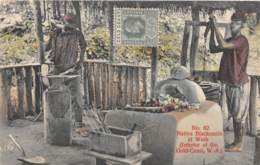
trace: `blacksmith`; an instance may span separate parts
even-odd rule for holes
[[[67,14],[69,15],[64,16],[63,20],[64,24],[62,25],[56,25],[55,31],[51,32],[50,38],[46,46],[45,51],[49,51],[47,61],[53,64],[53,68],[49,70],[49,74],[56,75],[80,75],[81,70],[85,52],[86,44],[84,37],[81,31],[78,30],[78,26],[77,24],[75,15],[71,14]],[[71,93],[72,99],[72,107],[75,114],[74,118],[76,123],[82,123],[82,99],[80,87],[80,82],[72,80],[69,84],[69,88]]]
[[[234,142],[231,144],[226,146],[226,152],[242,152],[242,144],[243,132],[246,119],[248,114],[249,102],[249,79],[247,73],[247,67],[249,51],[249,46],[247,38],[241,34],[241,30],[245,17],[242,13],[236,12],[232,15],[230,27],[231,31],[231,37],[225,40],[223,38],[216,25],[216,18],[211,14],[210,19],[211,32],[210,41],[209,45],[211,53],[223,52],[222,58],[220,63],[219,76],[220,81],[225,85],[226,101],[229,113],[230,113],[233,119],[234,135]],[[215,36],[217,41],[218,45],[216,45],[215,40]]]

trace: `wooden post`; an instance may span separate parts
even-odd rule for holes
[[[102,109],[106,109],[107,107],[106,108],[107,103],[106,105],[107,99],[107,89],[106,91],[107,85],[106,78],[107,74],[106,69],[106,64],[101,64],[101,86],[102,90],[101,88],[102,92],[101,90],[102,96],[102,104],[101,102],[102,106]]]
[[[6,96],[7,96],[5,77],[7,75],[5,75],[3,70],[0,70],[0,126],[2,125],[6,125],[8,121],[8,104]]]
[[[107,2],[107,17],[108,21],[109,35],[109,60],[112,64],[114,62],[115,58],[115,47],[113,45],[113,2]]]
[[[94,67],[94,79],[95,87],[96,107],[97,109],[101,108],[101,94],[100,96],[101,92],[101,81],[100,77],[101,73],[100,68],[101,70],[100,65],[101,64],[96,63],[98,64],[94,64],[93,69]]]
[[[200,27],[195,25],[193,25],[192,36],[191,46],[190,51],[190,70],[192,74],[195,69],[196,59],[196,54],[198,47],[199,41],[199,37]],[[200,21],[199,16],[199,8],[195,7],[193,7],[192,10],[192,20],[195,21],[199,22]]]
[[[38,61],[41,65],[44,61],[44,55],[43,42],[44,44],[43,40],[42,23],[42,17],[41,13],[40,0],[33,0],[33,2],[35,21],[36,36],[38,47],[38,53],[36,57],[35,56],[37,63]]]
[[[258,115],[257,111],[257,107],[256,104],[257,106],[258,92],[258,81],[256,77],[251,77],[251,81],[250,94],[250,102],[249,107],[250,123],[251,127],[250,132],[251,135],[256,135],[257,133],[257,119]]]
[[[62,146],[70,145],[72,141],[71,134],[72,125],[71,120],[72,119],[71,114],[72,116],[71,109],[71,98],[68,90],[51,90],[46,92],[45,97],[45,107],[44,124],[45,122],[44,129],[44,139],[46,143],[56,145],[64,145]]]
[[[128,97],[129,89],[128,88],[129,84],[128,80],[129,82],[129,77],[128,70],[129,72],[129,67],[125,67],[125,77],[124,88],[123,86],[124,90],[123,92],[124,94],[124,105],[127,105],[128,103]]]
[[[151,67],[151,98],[154,98],[154,89],[156,84],[158,71],[158,58],[157,51],[157,47],[153,47],[152,50],[152,56],[151,60],[152,58]]]
[[[181,65],[183,66],[187,66],[188,51],[189,45],[190,30],[190,26],[186,23],[188,22],[185,22],[185,25],[183,37],[182,48],[181,61]]]
[[[84,106],[88,111],[89,99],[89,93],[88,78],[88,67],[87,63],[84,63],[83,74],[83,81],[84,79],[83,83],[84,93],[84,98],[83,96],[84,100]]]
[[[143,86],[144,96],[144,100],[142,101],[146,101],[147,99],[147,69],[145,68],[144,67],[142,76],[143,78]]]
[[[136,99],[137,101],[135,102],[139,103],[140,101],[140,75],[141,69],[140,68],[136,68]]]
[[[16,68],[16,72],[17,86],[17,90],[18,106],[18,112],[17,114],[19,118],[23,118],[25,117],[24,106],[24,75],[23,68]]]
[[[260,153],[260,135],[259,134],[255,136],[255,144],[254,159],[254,165],[260,165],[260,155],[259,157]]]
[[[122,104],[123,94],[123,84],[122,86],[123,82],[123,68],[124,67],[120,66],[118,68],[118,74],[116,75],[118,75],[117,79],[118,77],[117,81],[118,79],[118,84],[117,89],[118,87],[117,92],[118,90],[117,99],[117,107],[120,108],[124,105]]]
[[[31,67],[25,67],[25,80],[26,96],[26,102],[28,111],[28,115],[33,115],[33,111],[32,96],[32,84],[33,80]]]
[[[34,88],[35,97],[34,95],[35,99],[34,97],[35,103],[35,111],[38,115],[41,111],[41,102],[42,98],[41,91],[41,83],[40,78],[41,68],[38,66],[36,66],[32,69],[34,69],[35,81],[35,90]]]

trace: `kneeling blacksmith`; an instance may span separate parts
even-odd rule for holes
[[[211,26],[210,47],[211,54],[212,53],[224,52],[220,63],[219,78],[222,83],[224,83],[226,95],[227,100],[226,100],[229,112],[233,118],[234,136],[234,142],[226,147],[226,151],[231,152],[242,152],[242,145],[243,131],[246,118],[248,114],[249,96],[249,79],[246,71],[247,67],[249,51],[249,46],[247,38],[241,34],[241,29],[243,25],[243,21],[246,19],[242,13],[237,12],[232,15],[230,29],[231,27],[231,38],[224,40],[217,27],[216,26],[216,18],[213,16],[211,16],[209,25]],[[216,34],[218,46],[216,46],[214,38]]]
[[[76,18],[74,14],[68,14],[63,18],[64,24],[59,27],[58,24],[56,30],[53,32],[45,49],[45,51],[49,51],[48,57],[48,61],[54,64],[52,69],[49,70],[49,74],[60,75],[80,75],[80,70],[84,59],[84,55],[86,46],[86,43],[82,32],[77,29]],[[75,114],[75,122],[82,123],[82,98],[80,94],[81,93],[80,88],[80,82],[72,80],[69,84],[69,88],[71,93],[72,99],[72,107]],[[80,49],[80,53],[78,55],[78,49]]]

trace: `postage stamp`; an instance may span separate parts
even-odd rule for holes
[[[158,34],[158,24],[159,10],[157,9],[144,9],[122,8],[114,8],[114,37],[113,35],[114,41],[114,45],[117,46],[125,45],[126,46],[137,46],[156,47],[158,44],[159,39]]]

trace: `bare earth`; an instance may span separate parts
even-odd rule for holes
[[[7,127],[0,127],[0,165],[19,165],[20,163],[17,158],[21,156],[21,152],[17,150],[17,149],[9,139],[7,134],[12,134],[17,140],[24,148],[28,157],[35,156],[39,155],[47,158],[51,165],[94,165],[95,163],[94,158],[86,156],[84,152],[88,148],[80,147],[64,147],[52,146],[44,143],[43,132],[43,122],[33,122],[26,120],[16,120],[11,123],[11,126]],[[254,149],[254,137],[245,136],[244,141],[244,145],[243,152],[239,153],[225,153],[223,165],[253,165]],[[233,132],[225,132],[225,143],[231,143],[233,136]]]

